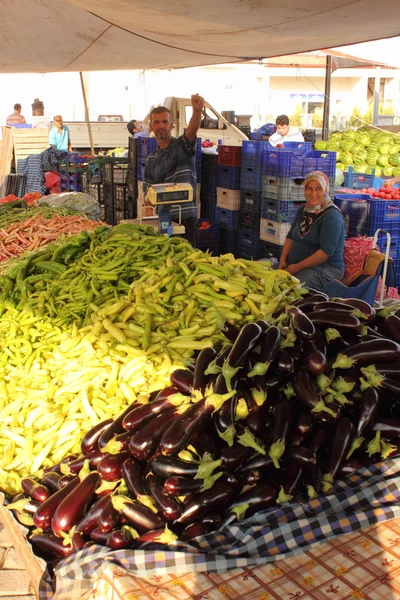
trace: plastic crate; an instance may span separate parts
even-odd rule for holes
[[[284,146],[283,148],[279,148],[279,150],[288,150],[297,149],[301,148],[304,152],[313,150],[313,146],[312,143],[305,141],[301,142],[291,141],[293,142],[288,141],[284,141],[286,142],[283,142]]]
[[[129,138],[128,145],[128,152],[129,166],[134,169],[136,170],[136,166],[138,153],[138,150],[137,145],[138,147],[137,139],[132,136]]]
[[[138,158],[137,165],[137,177],[138,181],[144,181],[144,174],[146,161],[142,159]]]
[[[274,221],[281,223],[292,223],[299,206],[300,206],[306,202],[297,202],[290,200],[277,200],[263,197],[261,207],[261,218]]]
[[[280,223],[272,220],[260,218],[260,239],[272,243],[272,244],[283,245],[286,239],[287,233],[289,232],[291,225],[288,223]]]
[[[140,158],[147,158],[153,151],[157,149],[158,146],[156,138],[148,137],[136,137],[137,145],[137,153]]]
[[[359,189],[373,187],[375,170],[370,174],[361,173],[354,171],[353,167],[349,166],[347,171],[344,175],[344,180],[343,187],[355,189]]]
[[[397,285],[399,285],[400,277],[400,236],[396,236],[394,235],[391,239],[390,245],[389,254],[392,259],[397,281]],[[382,253],[386,253],[387,243],[387,236],[381,236],[378,241],[378,247]]]
[[[244,165],[242,163],[241,172],[241,188],[247,190],[262,191],[262,173],[261,166],[256,167]]]
[[[304,178],[295,179],[266,175],[262,176],[262,195],[271,199],[282,200],[293,200],[304,201]]]
[[[201,162],[202,178],[204,173],[212,174],[217,178],[218,166],[218,156],[216,155],[205,154],[203,153],[201,158]]]
[[[74,165],[78,165],[87,164],[89,160],[87,156],[83,156],[78,153],[75,152],[71,153],[67,153],[67,157],[66,161],[70,164]]]
[[[219,223],[206,219],[198,219],[197,238],[196,247],[202,250],[208,250],[216,256],[219,252]],[[205,222],[210,222],[210,226],[206,229],[199,229],[200,225]]]
[[[279,261],[283,250],[283,245],[274,244],[266,241],[260,240],[259,250],[259,254],[260,258],[265,258],[271,261],[271,266],[278,266]]]
[[[100,204],[101,208],[103,204],[103,185],[105,184],[99,183],[88,183],[86,193],[87,193],[95,199]],[[104,218],[104,213],[103,216]]]
[[[370,229],[370,196],[363,194],[335,194],[334,199],[335,204],[341,211],[343,215],[345,223],[345,231],[348,236],[353,237],[360,235],[369,235]]]
[[[245,229],[239,227],[238,234],[238,243],[237,256],[248,259],[258,260],[260,253],[260,241],[258,233],[254,233]]]
[[[241,191],[239,190],[225,189],[221,187],[217,187],[217,204],[218,208],[222,208],[227,209],[233,211],[237,211],[240,207]]]
[[[217,179],[218,187],[226,188],[230,189],[239,190],[240,186],[241,168],[239,167],[233,167],[221,165],[218,165],[218,172]]]
[[[268,143],[263,141],[248,141],[246,140],[242,142],[242,166],[251,167],[261,167],[263,162],[263,157]]]
[[[260,226],[260,220],[261,216],[259,210],[246,210],[239,210],[239,229],[246,230],[255,233],[259,236]]]
[[[238,247],[238,231],[226,228],[220,226],[219,234],[220,238],[219,250],[220,254],[225,254],[230,253],[236,256]]]
[[[120,185],[127,183],[128,167],[128,159],[124,157],[120,162],[116,163],[106,162],[104,165],[104,182],[115,185],[115,184]]]
[[[373,235],[377,229],[383,229],[398,235],[400,234],[400,200],[387,200],[371,198],[369,202],[370,206],[370,224],[369,235]]]
[[[61,191],[76,191],[81,192],[83,191],[82,180],[82,172],[77,172],[65,171],[62,169],[60,169],[60,187]]]
[[[219,225],[229,229],[236,230],[238,227],[239,211],[234,211],[216,207],[216,220],[221,224]]]
[[[290,151],[277,149],[266,149],[264,156],[263,174],[272,175],[279,177],[288,177],[293,179],[306,177],[308,173],[316,170],[321,171],[329,177],[335,177],[336,167],[336,153],[332,152],[313,150],[304,152],[302,146],[297,150],[295,149]]]
[[[203,173],[202,174],[201,183],[202,189],[205,193],[210,194],[214,194],[216,197],[217,182],[217,178],[213,176],[209,177]]]
[[[261,211],[262,192],[260,191],[250,190],[246,189],[242,189],[240,195],[240,210],[245,211],[249,210],[252,211]]]
[[[128,169],[127,178],[128,194],[134,198],[136,199],[137,195],[137,178],[135,170],[129,167]]]
[[[217,208],[216,206],[216,202],[212,201],[208,202],[202,199],[200,205],[200,215],[201,217],[212,221],[216,221],[217,220],[217,216],[216,212]]]
[[[240,167],[242,163],[242,147],[240,146],[218,145],[218,164],[221,165],[235,167]]]
[[[133,198],[128,195],[128,190],[126,185],[117,185],[119,184],[112,185],[109,183],[104,183],[103,191],[104,213],[104,218],[107,223],[111,225],[117,225],[121,219],[130,219],[134,218],[134,203]]]

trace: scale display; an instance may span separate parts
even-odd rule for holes
[[[150,186],[148,189],[146,197],[153,205],[162,204],[172,204],[175,202],[191,202],[193,199],[193,189],[191,185],[187,183],[173,183],[169,184],[158,184]]]

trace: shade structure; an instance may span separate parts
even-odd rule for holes
[[[350,2],[342,0],[278,0],[204,0],[200,2],[191,0],[56,0],[15,0],[0,4],[0,72],[49,72],[130,69],[174,68],[237,62],[338,46],[398,35],[400,18],[400,2],[396,0],[383,0],[378,6],[375,0],[361,0]]]

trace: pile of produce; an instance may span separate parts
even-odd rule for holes
[[[80,215],[72,214],[70,212],[47,208],[32,208],[24,210],[6,210],[0,213],[0,261],[17,256],[27,251],[31,251],[46,245],[62,236],[67,236],[76,234],[83,230],[90,231],[104,224],[100,221],[94,221]],[[7,203],[4,208],[8,209]]]
[[[378,313],[363,301],[352,299],[329,301],[323,294],[310,291],[304,298],[274,312],[268,320],[260,319],[246,323],[240,329],[227,321],[223,329],[226,341],[220,352],[208,346],[199,353],[193,369],[178,369],[171,376],[169,386],[147,399],[137,399],[114,419],[108,419],[92,428],[82,439],[80,456],[68,456],[42,474],[40,479],[26,478],[21,481],[23,492],[13,497],[8,507],[30,530],[29,538],[35,551],[47,560],[62,558],[96,542],[113,549],[140,547],[143,542],[172,543],[178,539],[185,541],[231,524],[274,505],[288,502],[295,496],[307,500],[332,491],[335,480],[353,473],[363,466],[384,459],[398,450],[400,431],[400,414],[398,406],[400,395],[400,317],[387,309]]]
[[[288,272],[271,270],[268,264],[236,259],[231,255],[215,257],[192,248],[185,239],[151,235],[153,229],[121,224],[115,228],[103,227],[68,238],[61,244],[30,253],[14,263],[0,278],[0,388],[0,488],[9,493],[18,489],[20,479],[57,463],[66,454],[79,451],[81,439],[88,428],[107,418],[112,418],[132,402],[166,386],[173,370],[192,362],[195,353],[205,348],[219,347],[224,337],[220,330],[225,320],[239,326],[258,318],[268,319],[273,312],[300,298],[305,291]]]
[[[23,200],[27,206],[34,206],[37,200],[43,196],[38,192],[32,193],[27,193],[21,198],[12,194],[10,194],[0,199],[0,205],[7,204],[21,200]]]
[[[361,127],[356,131],[350,128],[342,132],[336,130],[330,134],[328,139],[315,142],[315,148],[319,150],[328,150],[336,153],[337,167],[342,171],[346,172],[349,166],[353,167],[355,172],[371,174],[374,170],[376,177],[386,176],[391,177],[400,175],[400,136],[385,131]]]

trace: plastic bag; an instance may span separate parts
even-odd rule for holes
[[[88,194],[80,192],[65,192],[58,194],[52,194],[44,197],[37,201],[37,206],[47,206],[53,208],[62,208],[83,213],[88,217],[94,219],[99,219],[100,215],[100,206],[97,200]]]

